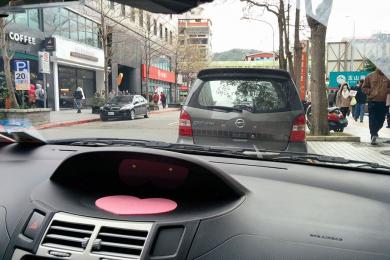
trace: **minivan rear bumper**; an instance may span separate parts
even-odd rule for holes
[[[298,152],[307,153],[308,151],[306,142],[290,142],[285,150],[285,151],[292,152]],[[194,144],[194,142],[192,137],[185,137],[179,136],[177,142],[177,143],[182,144]]]

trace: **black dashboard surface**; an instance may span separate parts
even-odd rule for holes
[[[390,176],[363,172],[296,164],[215,157],[187,155],[141,148],[92,148],[48,145],[37,147],[23,147],[16,145],[8,145],[0,149],[0,259],[11,256],[21,223],[31,212],[32,208],[43,207],[53,212],[64,212],[84,216],[131,221],[150,221],[157,225],[181,223],[191,223],[193,234],[182,247],[186,247],[186,252],[180,256],[165,259],[364,259],[390,259]],[[209,180],[216,188],[218,195],[191,208],[191,203],[196,203],[195,194],[205,194],[213,197],[212,185],[198,185],[203,182],[195,182],[181,191],[180,196],[175,197],[180,203],[190,205],[176,212],[155,216],[119,216],[98,210],[92,206],[86,206],[86,199],[94,189],[80,190],[69,193],[69,186],[63,185],[51,177],[68,158],[89,154],[91,159],[98,153],[112,155],[111,160],[124,155],[130,158],[137,156],[146,160],[159,157],[182,163],[195,171],[191,174],[204,174],[206,179],[199,179],[204,182]],[[84,160],[84,166],[77,165],[85,173],[93,161]],[[175,190],[171,190],[166,196],[174,196]],[[144,188],[142,195],[148,195],[147,188]],[[126,189],[118,189],[124,193]]]

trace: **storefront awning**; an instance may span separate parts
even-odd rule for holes
[[[38,61],[38,56],[24,53],[16,52],[13,57],[13,59],[20,59],[33,60]],[[1,56],[1,52],[0,50],[0,54]]]

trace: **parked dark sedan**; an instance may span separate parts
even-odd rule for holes
[[[132,120],[141,115],[146,118],[150,117],[149,116],[149,111],[148,104],[147,100],[143,97],[139,95],[130,95],[126,96],[117,96],[113,98],[106,104],[102,107],[100,113],[100,117],[102,121],[106,121],[109,119],[127,119]]]

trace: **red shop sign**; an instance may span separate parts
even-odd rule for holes
[[[149,79],[159,80],[160,81],[172,83],[175,83],[175,73],[170,71],[163,70],[156,67],[150,66],[149,69]],[[146,78],[146,65],[144,64],[142,64],[142,76],[145,81]]]

